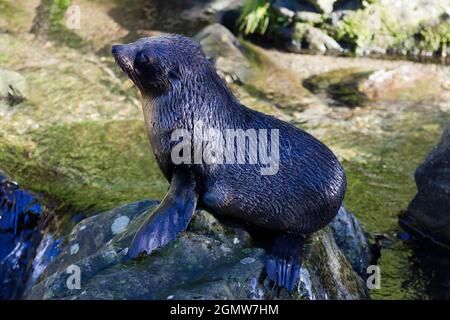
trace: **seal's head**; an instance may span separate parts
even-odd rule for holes
[[[129,77],[140,90],[143,96],[158,96],[165,93],[169,90],[178,82],[185,82],[193,76],[193,69],[197,75],[200,73],[202,68],[207,68],[209,64],[200,47],[197,43],[186,37],[179,35],[163,35],[151,37],[142,38],[133,43],[116,45],[112,46],[112,53],[117,63],[120,67]]]

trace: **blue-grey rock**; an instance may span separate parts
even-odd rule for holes
[[[334,238],[337,244],[343,253],[350,262],[357,273],[363,277],[367,275],[366,271],[372,260],[372,253],[370,244],[366,235],[361,225],[354,215],[348,211],[345,207],[341,207],[335,219],[332,221],[331,226]]]
[[[444,131],[440,141],[429,154],[423,164],[418,167],[415,173],[415,178],[418,191],[405,213],[400,216],[400,224],[409,231],[427,238],[438,244],[450,249],[450,124]]]
[[[284,292],[279,296],[274,295],[267,280],[260,282],[264,272],[265,249],[255,245],[248,231],[240,224],[233,222],[220,222],[206,211],[197,211],[186,232],[182,233],[179,238],[160,250],[136,261],[130,261],[127,257],[128,247],[138,227],[157,204],[153,201],[144,201],[126,205],[116,209],[90,217],[77,224],[59,249],[60,253],[37,277],[36,284],[26,293],[25,298],[32,299],[168,299],[259,299],[368,299],[368,293],[363,280],[353,269],[351,265],[339,248],[334,238],[332,228],[328,227],[309,237],[304,252],[304,262],[302,268],[302,275],[297,291],[290,295]],[[81,269],[81,290],[72,290],[68,288],[67,283],[70,275],[66,269],[74,265]],[[130,220],[121,224],[120,233],[114,232],[112,227],[118,220],[125,221],[125,217]]]

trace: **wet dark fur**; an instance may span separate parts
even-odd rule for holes
[[[278,174],[262,176],[257,165],[185,165],[185,169],[194,171],[200,196],[199,204],[218,214],[233,215],[263,227],[297,233],[310,233],[322,228],[334,218],[343,200],[346,183],[344,172],[337,159],[327,147],[306,132],[290,124],[243,106],[234,96],[217,74],[196,43],[189,39],[178,35],[145,38],[125,47],[116,49],[115,55],[118,63],[143,92],[144,109],[149,137],[157,160],[166,178],[170,181],[174,166],[170,157],[171,148],[174,144],[170,139],[173,130],[179,128],[192,130],[194,121],[202,120],[206,126],[218,129],[236,128],[241,129],[280,129],[280,162]],[[141,50],[157,60],[151,74],[143,74],[135,65],[136,53]]]
[[[205,57],[199,45],[188,38],[175,35],[139,39],[136,43],[113,47],[113,53],[119,66],[126,72],[142,93],[144,112],[149,138],[158,163],[166,178],[170,181],[175,170],[189,173],[195,180],[199,205],[218,215],[230,215],[249,222],[260,227],[279,231],[284,234],[296,235],[314,232],[325,226],[335,217],[342,203],[346,186],[344,171],[335,156],[326,146],[306,132],[290,124],[243,106],[234,96]],[[171,141],[172,130],[179,128],[192,131],[194,122],[201,120],[206,127],[218,129],[280,129],[280,161],[278,174],[262,176],[259,166],[247,164],[231,165],[172,165],[171,150],[175,143]]]

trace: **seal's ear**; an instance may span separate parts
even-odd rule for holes
[[[179,67],[174,67],[176,68],[171,69],[168,74],[169,75],[169,79],[171,82],[175,80],[176,81],[181,79],[181,75]]]

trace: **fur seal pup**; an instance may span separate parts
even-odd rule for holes
[[[178,35],[165,35],[139,39],[134,43],[112,46],[112,53],[117,63],[141,91],[144,116],[150,142],[159,166],[170,184],[169,192],[137,233],[129,249],[129,257],[134,258],[143,252],[150,254],[154,249],[164,246],[187,228],[197,206],[201,206],[214,214],[236,217],[249,223],[273,232],[277,235],[267,255],[266,266],[267,275],[278,286],[292,291],[299,275],[301,250],[305,235],[323,228],[335,217],[342,203],[346,187],[345,174],[335,155],[322,143],[306,132],[290,124],[243,106],[232,93],[219,76],[196,42],[186,37]],[[261,174],[262,163],[174,163],[171,153],[178,141],[173,141],[172,134],[176,129],[185,130],[194,138],[195,126],[200,121],[207,127],[222,130],[277,130],[279,134],[279,156],[278,171],[274,174]],[[194,146],[190,146],[188,152],[196,153]]]

